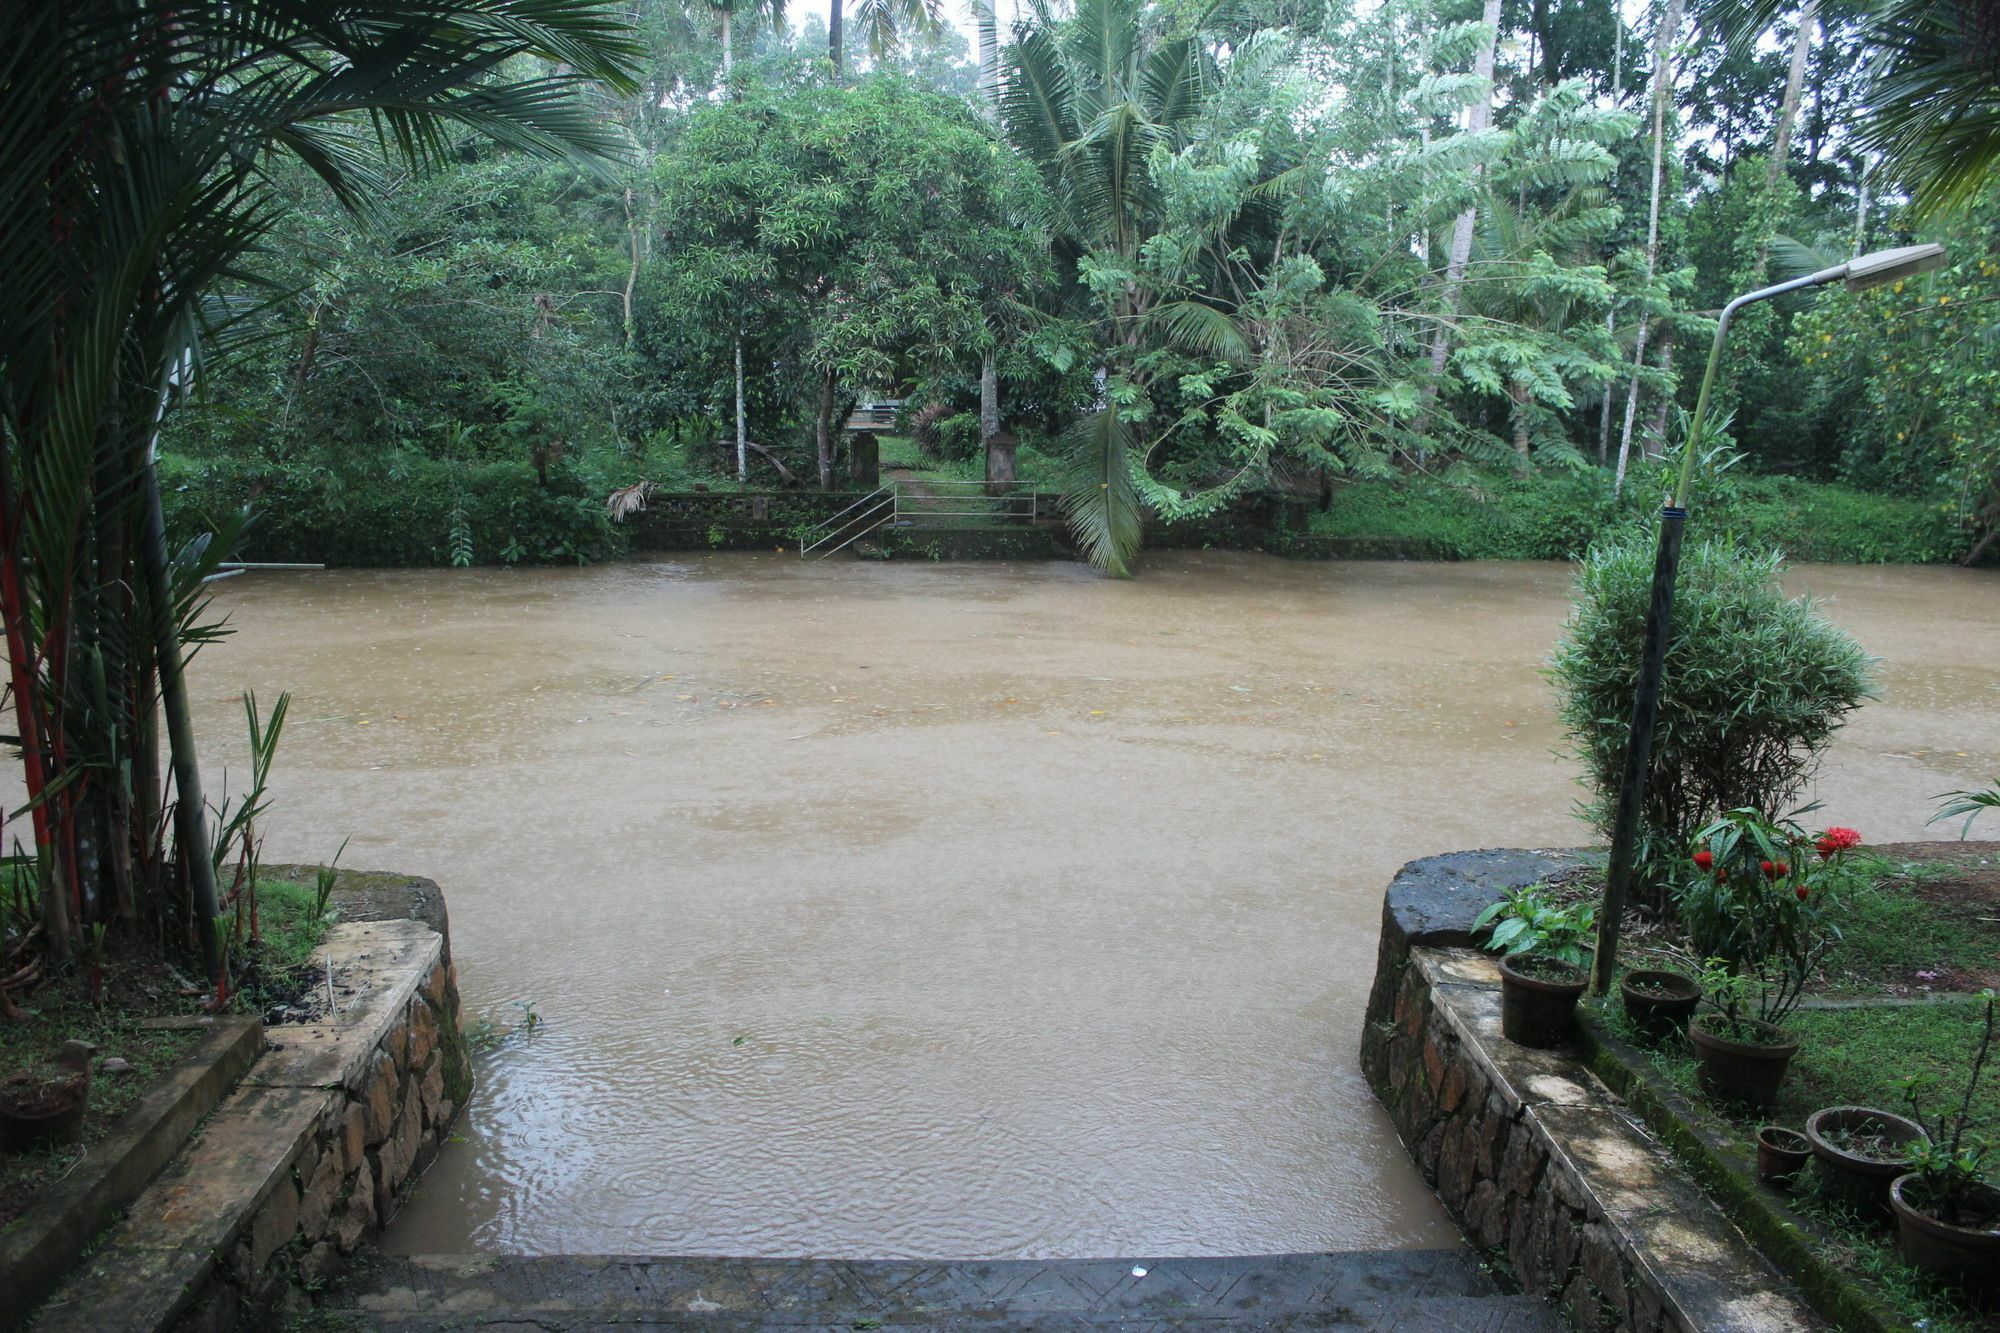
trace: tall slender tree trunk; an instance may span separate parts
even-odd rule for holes
[[[1801,103],[1813,27],[1817,19],[1818,0],[1807,0],[1798,17],[1797,31],[1792,45],[1786,89],[1775,131],[1772,150],[1766,165],[1766,188],[1774,188],[1787,168],[1790,144]],[[1771,236],[1767,234],[1759,238],[1751,286],[1763,286],[1767,270]]]
[[[747,441],[745,407],[743,349],[740,329],[735,340],[734,369],[734,394],[737,465],[737,479],[740,484],[747,480]]]
[[[1612,98],[1614,105],[1622,104],[1623,46],[1624,25],[1621,4],[1613,3],[1614,38],[1614,62],[1612,80]],[[1614,396],[1612,385],[1608,380],[1604,387],[1600,410],[1597,462],[1600,467],[1607,465]],[[1606,333],[1614,351],[1617,326],[1615,301],[1606,314]]]
[[[1527,411],[1529,391],[1526,385],[1510,382],[1508,386],[1508,393],[1513,405],[1510,415],[1514,447],[1516,454],[1515,466],[1518,474],[1526,478],[1533,470]]]
[[[1455,219],[1445,278],[1444,313],[1434,334],[1431,352],[1431,384],[1427,392],[1434,396],[1448,357],[1451,330],[1457,316],[1465,271],[1468,266],[1476,219],[1476,206],[1469,206]],[[1484,92],[1470,110],[1466,131],[1469,135],[1481,133],[1490,126],[1494,100],[1493,74],[1501,17],[1501,0],[1485,0],[1482,21],[1487,29],[1486,38],[1475,60],[1473,75],[1484,83]]]
[[[625,346],[630,351],[635,335],[635,325],[633,304],[636,280],[641,264],[640,228],[634,210],[634,191],[628,187],[624,193],[624,207],[627,221],[630,252],[627,278],[622,295],[622,324]]]
[[[999,115],[999,77],[996,0],[970,0],[976,24],[979,60],[978,86],[984,109],[989,118],[997,122]]]
[[[1786,90],[1775,132],[1772,155],[1767,165],[1767,183],[1774,184],[1785,167],[1801,101],[1811,43],[1812,31],[1817,21],[1819,0],[1807,0],[1799,14],[1797,31],[1792,45]]]
[[[733,70],[733,10],[726,4],[720,9],[722,60],[722,74],[725,87],[730,83]]]
[[[843,0],[830,0],[828,23],[828,48],[836,83],[843,79]]]
[[[1645,451],[1648,457],[1660,457],[1664,452],[1667,433],[1668,415],[1673,400],[1671,396],[1663,394],[1655,407],[1652,429],[1649,433]],[[1657,358],[1657,365],[1664,381],[1672,381],[1676,345],[1670,336],[1660,340]]]
[[[818,471],[822,491],[831,491],[832,473],[832,451],[833,439],[832,416],[835,403],[836,378],[833,371],[827,370],[823,376],[815,430]]]
[[[1664,167],[1666,114],[1674,83],[1673,49],[1682,19],[1682,0],[1669,0],[1655,37],[1653,72],[1653,104],[1652,151],[1645,275],[1649,287],[1657,268],[1659,245],[1659,223]],[[1636,331],[1633,370],[1629,384],[1614,483],[1614,495],[1620,495],[1628,467],[1650,323],[1648,313],[1642,310]]]
[[[1872,176],[1877,163],[1871,155],[1864,154],[1861,161],[1861,169],[1859,175],[1856,220],[1852,250],[1852,257],[1857,257],[1863,253],[1866,247],[1867,225],[1871,199]]]

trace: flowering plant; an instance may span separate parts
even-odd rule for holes
[[[1812,836],[1791,820],[1772,821],[1753,808],[1731,810],[1698,831],[1691,859],[1693,873],[1684,876],[1676,898],[1694,952],[1739,980],[1740,984],[1711,990],[1711,999],[1733,1028],[1750,1019],[1780,1025],[1802,999],[1805,985],[1842,936],[1834,917],[1844,859],[1862,840],[1857,830],[1835,826]]]

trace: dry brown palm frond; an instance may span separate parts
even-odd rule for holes
[[[630,486],[613,491],[607,498],[607,510],[612,521],[621,523],[631,515],[645,510],[647,501],[657,488],[656,484],[642,479]]]

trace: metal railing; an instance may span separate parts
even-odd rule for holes
[[[994,494],[986,481],[925,479],[921,490],[904,488],[898,481],[889,482],[818,525],[800,547],[801,558],[826,558],[883,527],[911,525],[926,520],[1032,521],[1036,515],[1036,492],[1025,483],[1008,483],[1009,489]]]
[[[1035,493],[1021,483],[1010,483],[1010,489],[996,493],[989,489],[990,483],[975,480],[957,481],[925,478],[922,491],[898,492],[896,519],[930,519],[1032,520],[1035,515]]]
[[[897,511],[896,487],[891,483],[856,501],[816,527],[807,541],[800,545],[801,558],[823,558],[838,552],[884,524],[894,521]]]

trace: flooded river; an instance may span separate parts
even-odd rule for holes
[[[585,570],[257,573],[217,585],[237,635],[200,653],[192,678],[212,788],[244,767],[239,690],[295,694],[278,766],[266,857],[321,861],[349,837],[343,864],[434,876],[447,890],[466,1008],[507,1025],[531,1006],[541,1026],[480,1059],[477,1099],[387,1242],[401,1250],[954,1257],[1261,1252],[1451,1244],[1452,1231],[1402,1153],[1355,1066],[1384,883],[1404,860],[1453,848],[1581,842],[1542,667],[1564,614],[1569,575],[1561,565],[1302,564],[1234,554],[1154,555],[1138,581],[1112,582],[1073,565],[801,563],[794,557],[730,555]],[[1820,791],[1827,817],[1876,839],[1920,837],[1934,794],[2000,774],[2000,578],[1985,572],[1808,568],[1793,575],[1883,659],[1883,693],[1839,739]]]

